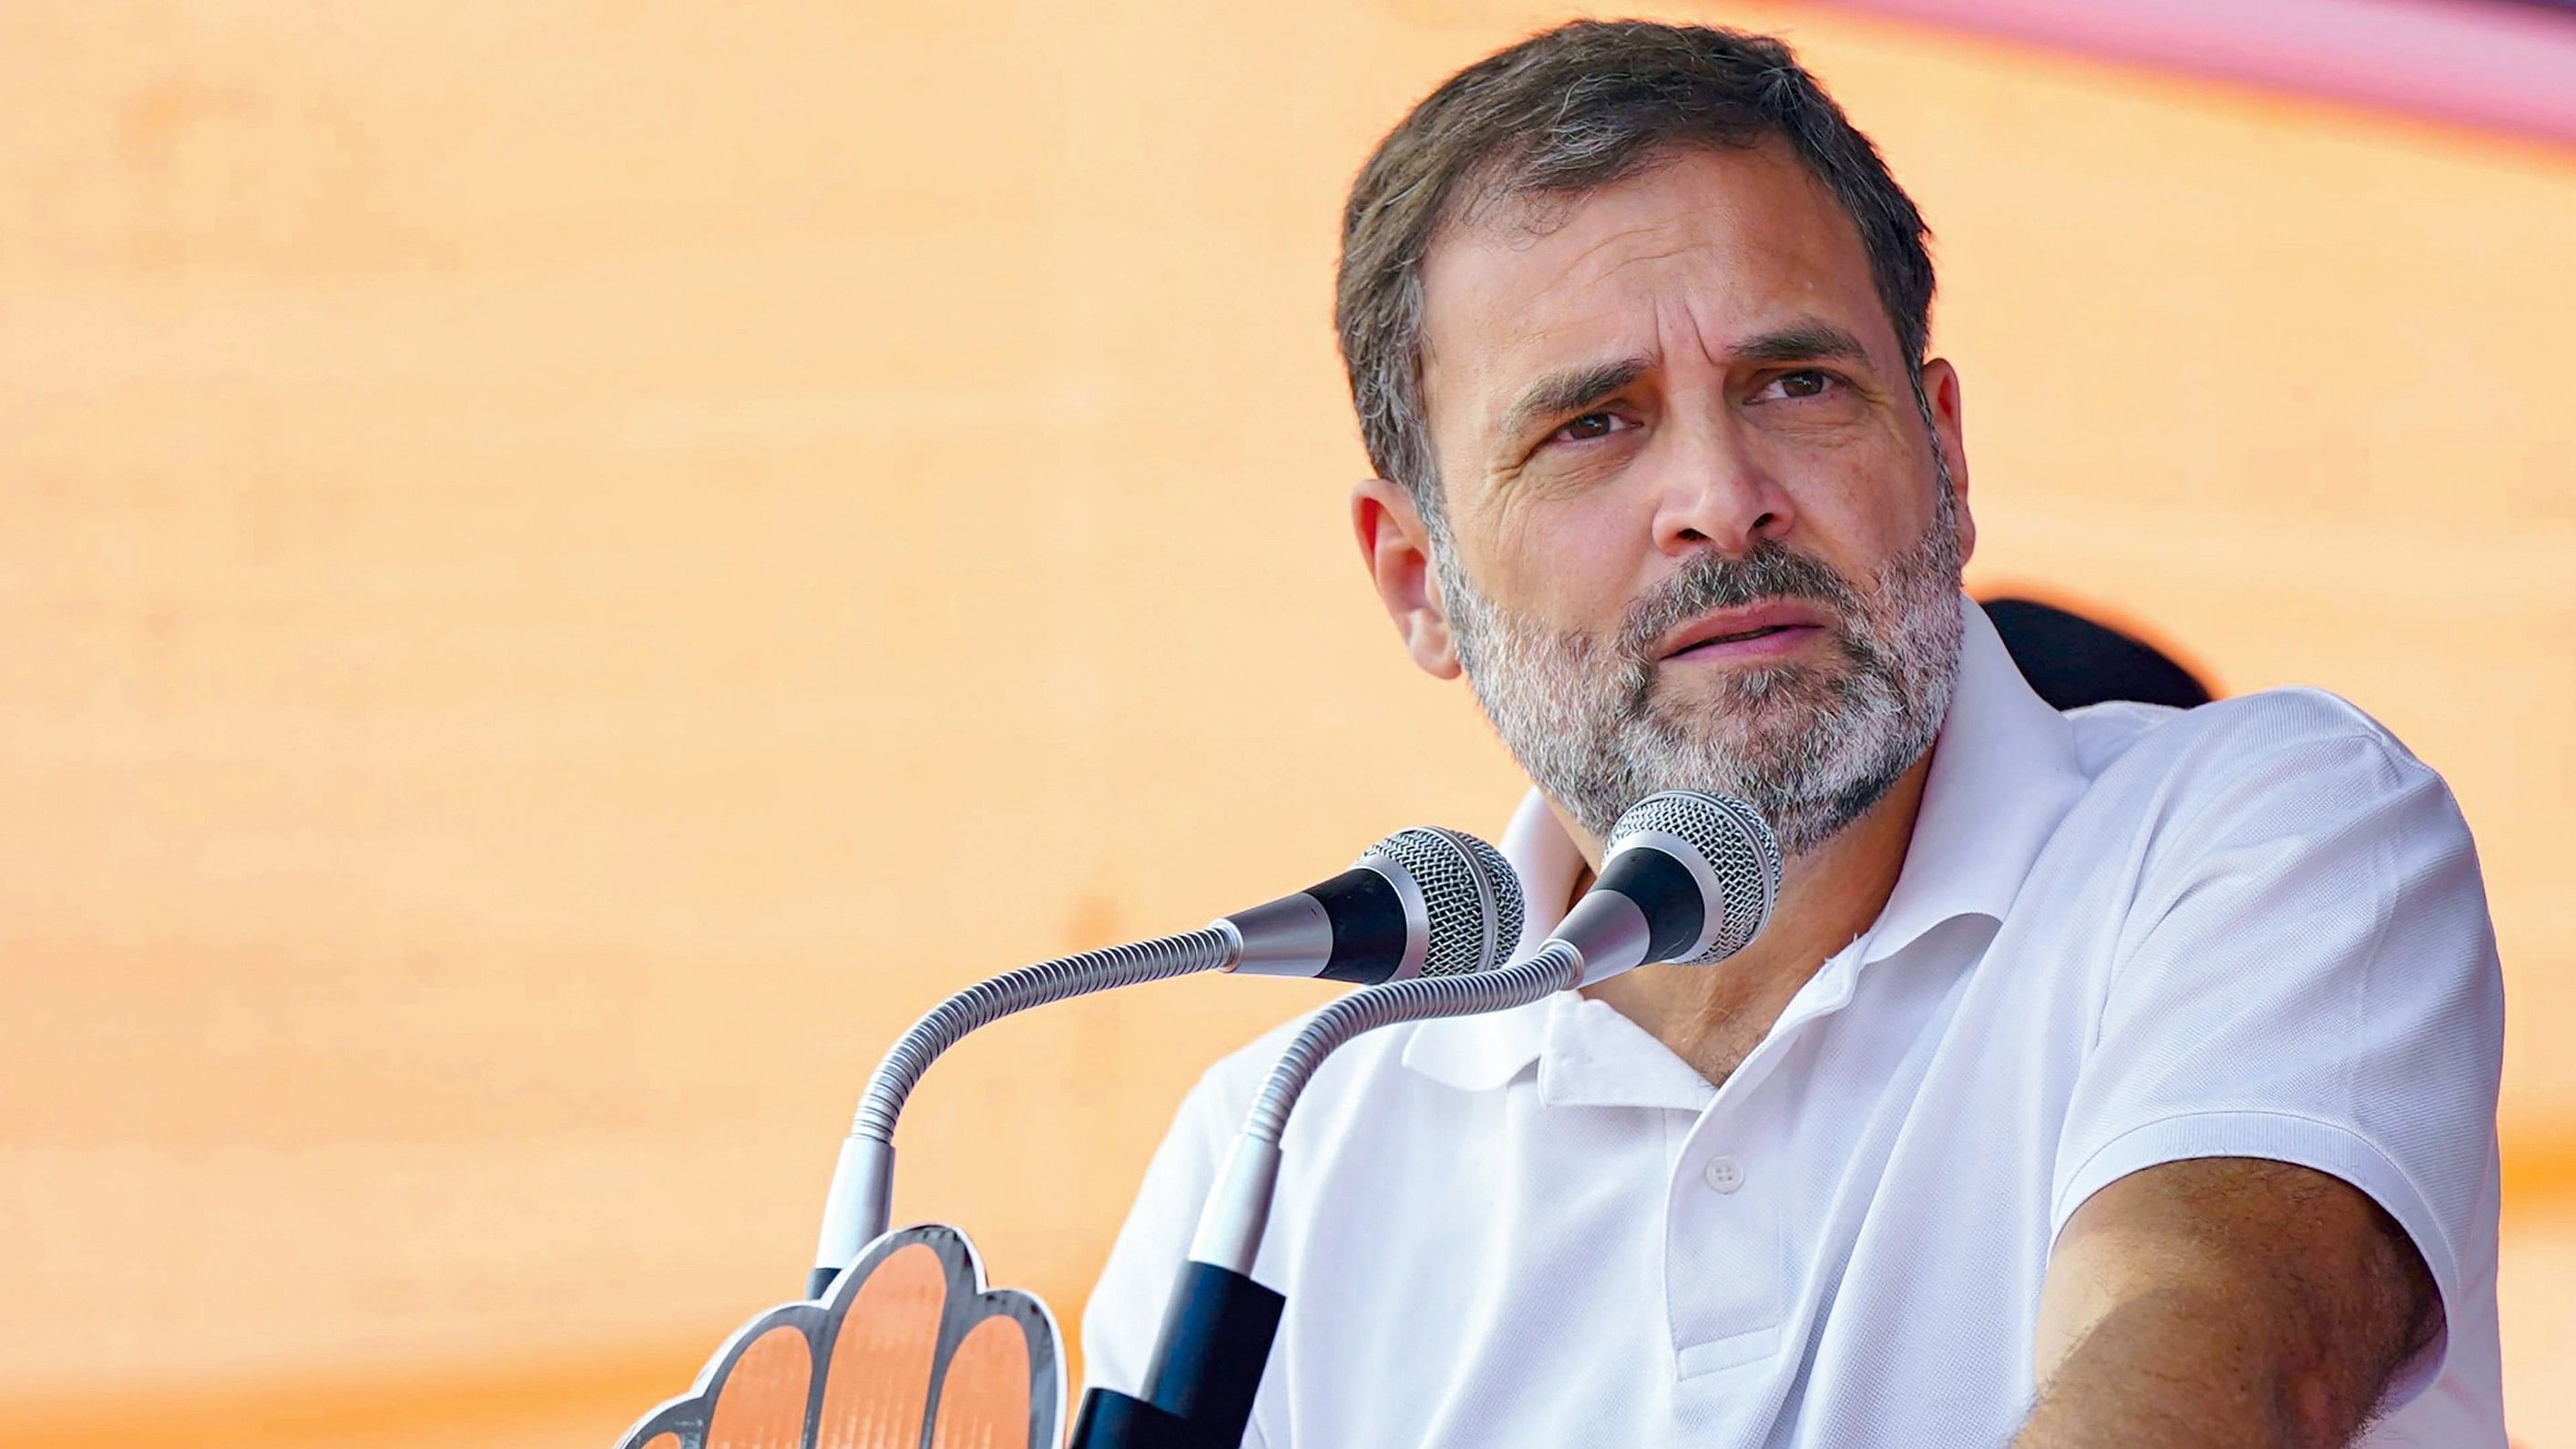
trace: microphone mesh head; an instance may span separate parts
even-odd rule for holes
[[[1497,849],[1475,836],[1436,827],[1414,827],[1387,837],[1362,856],[1363,863],[1376,856],[1410,877],[1423,902],[1428,928],[1427,949],[1420,975],[1427,977],[1488,971],[1506,963],[1517,945],[1523,925],[1524,902],[1517,874]]]
[[[1763,928],[1774,905],[1782,876],[1782,859],[1775,835],[1756,809],[1738,798],[1713,792],[1664,791],[1646,797],[1629,808],[1614,826],[1608,846],[1614,852],[1630,836],[1649,831],[1680,840],[1699,855],[1700,875],[1713,883],[1718,898],[1705,903],[1712,929],[1707,947],[1677,964],[1707,964],[1724,959],[1747,946]]]

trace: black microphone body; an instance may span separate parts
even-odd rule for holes
[[[1235,963],[1223,969],[1239,974],[1307,977],[1374,985],[1402,974],[1416,974],[1428,954],[1427,943],[1415,944],[1412,923],[1427,914],[1383,868],[1365,862],[1298,893],[1222,918],[1245,943]]]

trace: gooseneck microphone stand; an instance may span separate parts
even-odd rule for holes
[[[1361,990],[1316,1012],[1278,1060],[1210,1194],[1168,1305],[1141,1397],[1101,1388],[1085,1394],[1069,1449],[1239,1449],[1286,1300],[1250,1277],[1275,1195],[1285,1122],[1325,1058],[1354,1037],[1386,1025],[1514,1008],[1655,961],[1706,965],[1733,955],[1760,933],[1776,901],[1783,863],[1768,824],[1748,805],[1725,795],[1679,791],[1653,794],[1630,808],[1613,829],[1597,881],[1538,951],[1521,962],[1486,973],[1396,982]]]
[[[1288,1116],[1317,1069],[1332,1052],[1359,1034],[1392,1024],[1510,1009],[1574,985],[1581,979],[1583,958],[1575,946],[1553,939],[1540,952],[1517,964],[1486,973],[1392,983],[1355,992],[1313,1014],[1273,1069],[1203,1211],[1189,1254],[1176,1280],[1141,1398],[1099,1388],[1086,1394],[1070,1449],[1235,1449],[1241,1443],[1286,1299],[1250,1276],[1264,1234],[1281,1160],[1280,1142]]]
[[[868,1084],[838,1160],[806,1297],[819,1300],[843,1268],[890,1225],[894,1163],[893,1130],[905,1103],[932,1063],[969,1033],[1012,1014],[1085,994],[1225,968],[1239,958],[1244,942],[1231,922],[1223,920],[1197,931],[1047,961],[996,976],[953,995],[919,1019],[888,1052]]]
[[[869,1083],[836,1163],[806,1297],[819,1300],[845,1267],[890,1225],[895,1126],[903,1106],[932,1062],[972,1031],[1020,1011],[1096,992],[1208,971],[1329,979],[1365,985],[1483,970],[1504,958],[1520,933],[1523,904],[1517,876],[1495,848],[1474,836],[1433,826],[1398,831],[1369,849],[1351,868],[1306,890],[1223,917],[1201,930],[1072,955],[1009,972],[960,991],[923,1016],[890,1049]]]

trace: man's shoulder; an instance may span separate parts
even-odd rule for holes
[[[2080,767],[2098,792],[2126,793],[2147,790],[2171,796],[2220,791],[2295,759],[2304,768],[2335,766],[2388,779],[2431,772],[2388,728],[2349,700],[2322,689],[2295,685],[2235,696],[2189,709],[2126,703],[2094,705],[2065,713]]]
[[[2473,838],[2449,786],[2385,726],[2345,698],[2318,689],[2294,686],[2237,696],[2187,710],[2113,703],[2065,713],[2083,787],[2053,833],[2043,859],[2061,901],[2069,870],[2082,879],[2117,884],[2133,905],[2143,910],[2215,870],[2237,870],[2254,850],[2280,862],[2320,858],[2318,852],[2362,850],[2398,863],[2474,859]],[[2372,865],[2361,877],[2375,880],[2388,872]]]

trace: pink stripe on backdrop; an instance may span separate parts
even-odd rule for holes
[[[2576,144],[2576,14],[2505,0],[1823,0],[1836,8],[1908,18],[2103,55]]]

